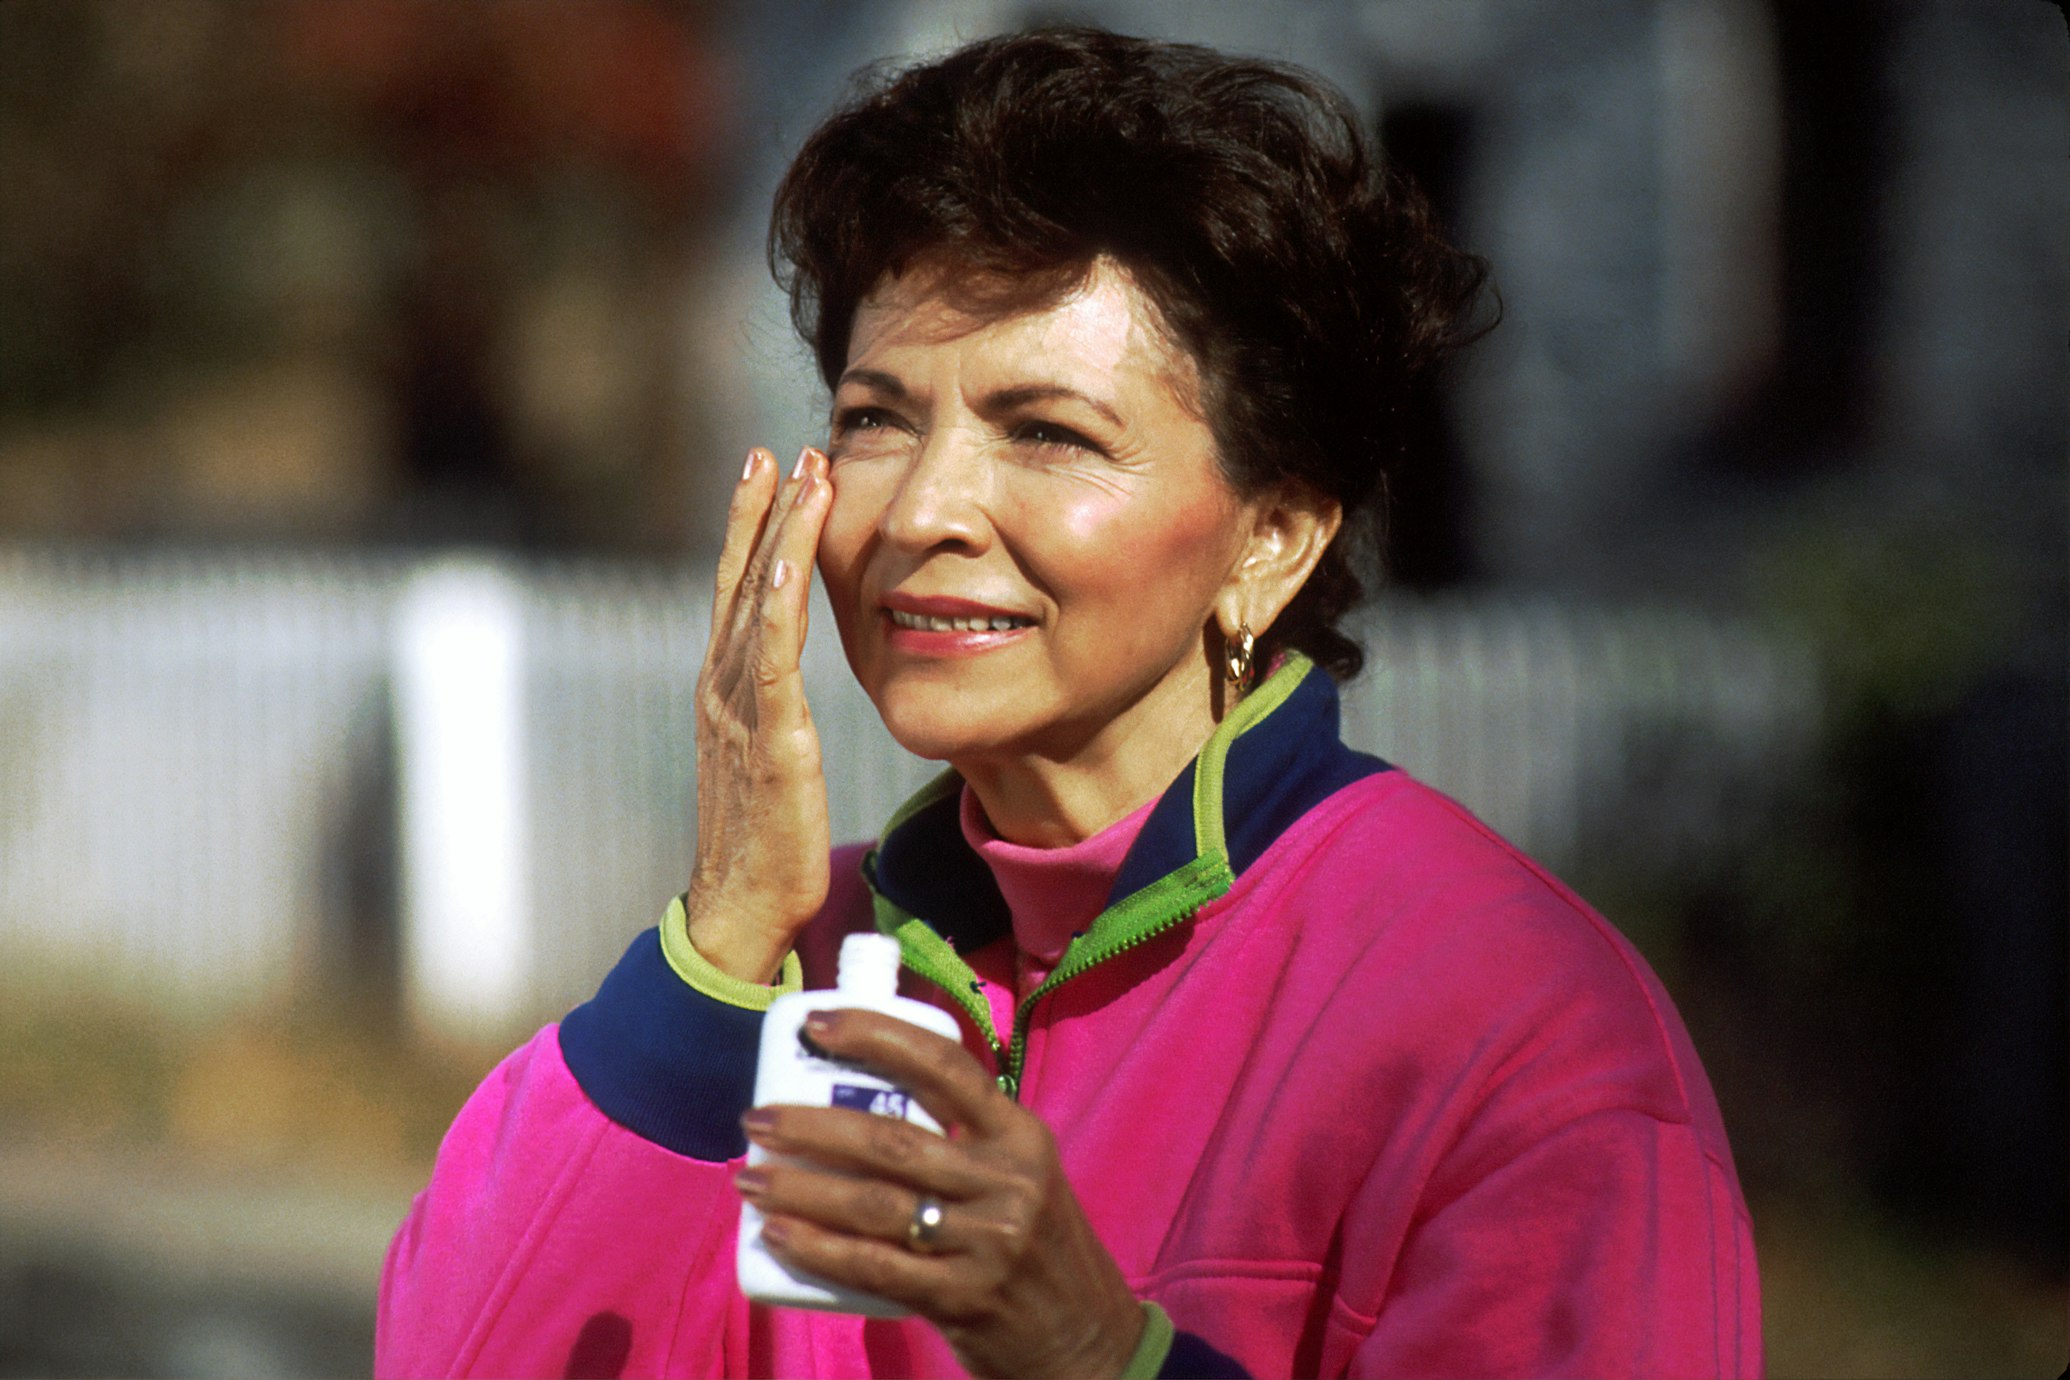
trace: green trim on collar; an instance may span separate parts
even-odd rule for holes
[[[1175,1326],[1168,1314],[1156,1303],[1145,1300],[1141,1305],[1144,1316],[1144,1327],[1133,1353],[1121,1372],[1121,1380],[1156,1380],[1169,1356],[1176,1334]]]
[[[1235,740],[1279,708],[1307,676],[1313,664],[1301,653],[1289,653],[1282,665],[1231,710],[1203,745],[1196,761],[1193,797],[1196,849],[1198,855],[1227,855],[1223,801],[1223,777],[1228,751]]]
[[[751,982],[723,972],[696,950],[687,933],[687,915],[683,896],[674,898],[660,923],[660,938],[663,955],[674,973],[691,988],[729,1005],[756,1012],[766,1011],[775,997],[803,990],[802,965],[794,950],[782,960],[778,982],[772,985]]]
[[[879,932],[898,939],[904,966],[942,988],[965,1011],[997,1054],[1003,1053],[1003,1044],[994,1026],[988,1003],[975,988],[976,974],[947,941],[925,921],[910,914],[873,890],[874,921]]]

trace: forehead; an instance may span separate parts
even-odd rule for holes
[[[949,259],[923,260],[897,276],[886,275],[858,307],[850,336],[849,363],[897,350],[969,343],[998,348],[1008,357],[1055,370],[1147,375],[1189,401],[1195,396],[1198,376],[1190,356],[1174,343],[1155,304],[1122,267],[1107,257],[1095,260],[1077,281],[1066,281],[1061,290],[969,270]]]

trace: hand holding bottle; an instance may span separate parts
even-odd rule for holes
[[[907,1308],[937,1326],[969,1373],[982,1376],[1119,1374],[1142,1336],[1145,1315],[1119,1268],[1094,1231],[1064,1173],[1055,1137],[1035,1113],[1009,1099],[957,1040],[878,1011],[822,1001],[803,1029],[825,1056],[865,1067],[918,1101],[947,1136],[903,1120],[834,1106],[758,1106],[744,1119],[750,1143],[764,1152],[734,1180],[760,1225],[758,1247],[797,1275]],[[812,992],[793,999],[804,1005],[830,994]]]
[[[799,992],[776,998],[764,1018],[754,1097],[756,1106],[789,1105],[842,1108],[911,1123],[939,1134],[943,1128],[909,1092],[859,1064],[834,1060],[802,1037],[803,1023],[817,1011],[845,1008],[869,1009],[913,1023],[953,1042],[959,1035],[957,1021],[946,1010],[897,995],[901,958],[897,939],[872,932],[858,932],[843,939],[836,990]],[[905,1316],[907,1310],[896,1303],[800,1274],[775,1257],[762,1242],[763,1216],[752,1199],[744,1199],[737,1245],[738,1273],[743,1294],[755,1302],[893,1317]],[[750,1169],[772,1162],[764,1146],[751,1142],[746,1157]]]

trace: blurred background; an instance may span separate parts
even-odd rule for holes
[[[686,878],[695,823],[688,708],[725,497],[746,448],[819,439],[825,402],[762,261],[766,205],[784,160],[858,67],[1045,20],[1080,19],[1305,63],[1344,87],[1465,244],[1493,260],[1507,319],[1448,376],[1397,489],[1391,586],[1365,618],[1371,668],[1348,692],[1349,736],[1451,792],[1576,883],[1641,945],[1682,1007],[1717,1086],[1756,1218],[1775,1375],[2057,1374],[2066,1351],[2066,670],[2070,295],[2070,47],[2061,10],[2037,0],[1315,0],[1288,5],[777,0],[638,4],[12,1],[0,6],[0,1375],[320,1375],[366,1370],[379,1257],[460,1101],[505,1047],[581,999]],[[867,837],[927,770],[888,743],[821,620],[807,662],[840,836]]]

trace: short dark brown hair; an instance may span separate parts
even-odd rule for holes
[[[1341,679],[1357,674],[1364,654],[1338,627],[1375,572],[1388,464],[1404,447],[1404,401],[1444,353],[1487,329],[1475,317],[1488,266],[1444,240],[1424,199],[1380,160],[1348,100],[1316,76],[1286,65],[1074,26],[985,39],[918,67],[865,71],[855,95],[808,138],[777,190],[770,234],[770,260],[829,387],[841,375],[856,309],[886,273],[898,274],[922,256],[945,253],[982,274],[1024,279],[1049,296],[1076,284],[1101,255],[1116,259],[1147,294],[1200,368],[1206,417],[1228,482],[1246,497],[1289,483],[1325,493],[1342,505],[1345,525],[1299,594],[1260,642],[1263,656],[1297,648]]]

